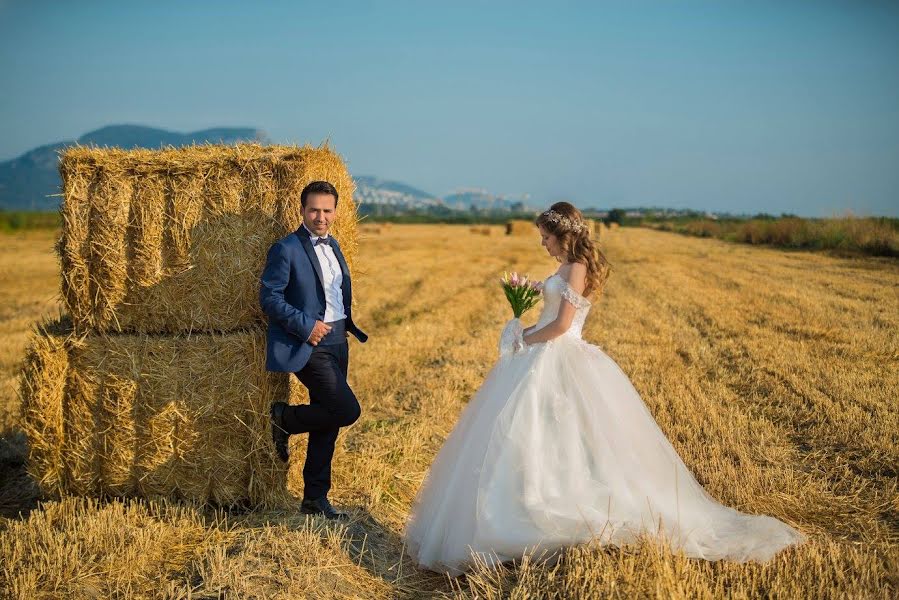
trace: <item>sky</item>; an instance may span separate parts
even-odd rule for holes
[[[0,161],[9,160],[37,146],[69,139],[109,124],[139,124],[186,132],[220,125],[262,128],[274,143],[319,144],[328,139],[354,174],[399,180],[441,197],[459,188],[484,188],[496,194],[528,194],[536,203],[566,199],[581,207],[654,206],[751,214],[762,212],[822,216],[846,214],[899,216],[899,2],[809,0],[580,2],[400,2],[188,2],[0,1]]]

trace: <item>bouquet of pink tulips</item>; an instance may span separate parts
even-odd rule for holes
[[[520,318],[522,314],[531,308],[536,305],[542,292],[542,283],[539,281],[530,281],[526,275],[522,276],[515,272],[507,273],[501,279],[501,285],[510,304],[515,318]]]

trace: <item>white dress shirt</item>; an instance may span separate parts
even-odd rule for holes
[[[319,236],[309,230],[304,222],[303,226],[308,232],[321,268],[322,278],[326,301],[326,308],[323,321],[329,323],[346,318],[344,307],[342,291],[342,274],[339,262],[330,244],[315,244]],[[326,234],[323,238],[328,238],[331,234]]]

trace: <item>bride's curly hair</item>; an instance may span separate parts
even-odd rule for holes
[[[587,268],[586,284],[583,296],[587,297],[596,292],[600,295],[611,270],[611,264],[591,238],[589,227],[582,214],[575,206],[565,201],[555,203],[535,219],[535,225],[542,227],[557,238],[561,249],[568,262],[579,262],[585,264]]]

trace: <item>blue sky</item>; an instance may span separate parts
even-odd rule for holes
[[[459,187],[483,187],[495,193],[528,193],[536,200],[570,199],[580,206],[664,206],[751,213],[763,211],[823,216],[845,212],[899,216],[899,2],[808,1],[626,2],[233,2],[0,2],[0,63],[4,84],[0,99],[0,160],[8,160],[38,145],[69,139],[108,124],[135,123],[182,131],[218,126],[249,126],[263,128],[274,142],[318,144],[328,137],[354,173],[397,179],[441,196]]]

